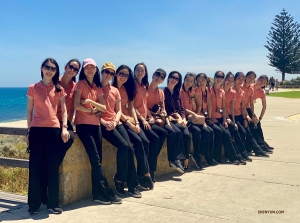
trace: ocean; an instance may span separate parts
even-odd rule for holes
[[[23,87],[25,88],[0,88],[0,123],[7,122],[17,121],[21,120],[25,120],[27,117],[27,99],[26,95],[28,87]]]

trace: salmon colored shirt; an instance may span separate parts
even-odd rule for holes
[[[129,102],[128,96],[126,90],[124,86],[122,86],[119,90],[120,95],[121,99],[121,104],[122,112],[124,115],[131,116],[131,114],[129,110],[129,106],[130,100]]]
[[[139,113],[142,117],[146,119],[147,117],[147,93],[146,86],[143,86],[136,82],[136,86],[137,92],[134,98],[134,106],[135,108]]]
[[[200,112],[201,115],[205,115],[203,114],[203,110],[209,111],[208,110],[208,101],[211,100],[211,93],[208,88],[207,86],[205,89],[205,94],[200,87],[197,87],[195,90],[195,94],[199,94],[200,98],[200,101],[202,110]]]
[[[81,80],[77,83],[75,91],[77,91],[81,92],[81,99],[90,99],[98,103],[99,103],[99,98],[101,94],[103,95],[102,89],[97,87],[95,84],[91,87],[90,86],[87,82],[86,80]],[[77,125],[82,124],[96,125],[100,125],[100,121],[98,117],[94,114],[88,112],[84,112],[77,110],[76,109],[75,122],[73,122]],[[90,104],[84,104],[81,106],[83,106],[90,109],[93,106]]]
[[[242,113],[242,106],[241,104],[244,99],[245,99],[245,95],[244,91],[240,88],[241,89],[237,89],[234,85],[232,88],[236,91],[236,99],[234,109],[234,115],[237,116],[241,115]]]
[[[260,89],[254,90],[254,95],[253,100],[255,100],[259,98],[263,100],[264,99],[266,99],[266,96],[264,90],[262,88],[258,88]]]
[[[211,114],[212,118],[221,118],[224,116],[218,112],[217,113],[217,109],[222,109],[222,100],[225,99],[225,93],[223,89],[222,88],[216,89],[212,86],[211,85],[211,90],[210,88],[211,94],[212,111]]]
[[[66,88],[64,88],[66,95],[65,101],[66,105],[67,114],[69,114],[74,111],[74,97],[75,95],[76,83],[73,81],[72,80]],[[57,114],[58,117],[61,122],[62,120],[62,112],[60,102],[59,104]],[[61,81],[59,81],[60,86],[62,86]],[[73,120],[68,120],[71,121]]]
[[[57,115],[57,110],[60,103],[60,99],[66,96],[63,87],[60,92],[55,92],[55,86],[52,82],[46,86],[41,81],[37,83],[30,85],[28,89],[27,96],[33,99],[33,110],[34,112],[32,120],[29,127],[47,127],[60,128],[60,124]]]
[[[226,113],[227,115],[231,115],[231,107],[232,101],[235,101],[236,99],[236,91],[231,88],[230,88],[228,93],[225,92],[225,91],[224,89],[225,94],[225,103]]]
[[[194,111],[193,108],[192,99],[190,95],[191,95],[191,93],[188,89],[188,92],[187,92],[181,88],[180,93],[181,98],[183,105],[184,108],[190,110],[190,111]]]
[[[251,86],[247,87],[246,88],[245,84],[243,84],[242,89],[245,93],[245,106],[246,108],[250,108],[250,96],[253,96],[254,94],[253,86],[249,85]]]
[[[106,121],[115,121],[116,113],[115,109],[116,107],[116,102],[120,100],[121,100],[121,98],[119,90],[115,87],[114,87],[109,84],[105,87],[102,88],[102,90],[104,94],[104,99],[106,107],[106,112],[103,112],[100,118]]]
[[[153,90],[149,88],[148,90],[147,101],[147,105],[150,110],[152,110],[153,106],[159,104],[159,103],[164,101],[165,100],[164,96],[164,92],[161,89],[157,88],[156,88],[154,92]]]

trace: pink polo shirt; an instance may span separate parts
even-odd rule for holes
[[[208,87],[206,87],[205,92],[202,92],[201,88],[199,87],[198,86],[195,90],[195,94],[199,94],[201,106],[202,110],[204,110],[208,111],[208,101],[211,100],[211,93]],[[200,112],[203,116],[203,112],[201,111]]]
[[[146,86],[143,86],[136,82],[136,86],[137,92],[134,98],[134,106],[138,112],[139,112],[142,117],[146,119],[147,117],[147,93]]]
[[[242,89],[245,93],[245,104],[246,108],[250,108],[250,96],[254,96],[254,93],[253,86],[250,85],[249,87],[246,87],[244,83],[242,86]]]
[[[266,96],[264,90],[262,88],[258,88],[260,89],[254,90],[254,95],[253,100],[255,100],[259,98],[263,100],[264,99],[266,99]]]
[[[211,93],[212,113],[212,115],[211,113],[212,118],[221,118],[224,116],[218,112],[217,113],[217,109],[222,109],[222,100],[225,99],[225,93],[223,89],[219,88],[217,91],[212,85],[210,90],[211,92]]]
[[[124,115],[131,116],[129,109],[129,102],[130,104],[126,90],[124,86],[122,86],[119,90],[120,95],[121,99],[121,104],[122,112]]]
[[[242,113],[242,106],[241,104],[244,99],[245,99],[245,95],[244,91],[240,88],[241,89],[237,89],[234,85],[232,88],[236,91],[236,99],[234,109],[234,115],[237,116],[241,115]]]
[[[105,87],[102,88],[102,90],[104,94],[104,99],[106,107],[106,112],[103,112],[100,118],[106,121],[115,121],[116,113],[116,109],[115,111],[116,106],[116,102],[121,100],[121,98],[119,90],[115,87],[114,87],[109,84]]]
[[[236,91],[231,88],[230,88],[227,94],[224,90],[225,94],[225,103],[226,111],[227,115],[231,115],[231,105],[234,100],[235,103],[236,97]]]
[[[60,124],[57,115],[57,110],[60,103],[60,99],[66,96],[63,87],[60,92],[55,92],[55,86],[52,82],[46,86],[40,80],[40,82],[30,85],[27,92],[27,96],[33,99],[33,110],[34,112],[32,120],[29,127],[47,127],[60,128]]]
[[[152,89],[148,88],[147,101],[147,105],[150,110],[152,110],[153,106],[159,104],[159,103],[164,101],[165,100],[164,96],[164,92],[161,89],[157,88],[156,88],[154,92]]]
[[[86,80],[81,80],[77,83],[75,91],[77,91],[81,92],[81,99],[90,99],[98,103],[99,103],[99,98],[101,94],[103,95],[102,89],[97,87],[95,84],[91,87],[89,85]],[[76,109],[75,122],[73,122],[77,125],[81,124],[100,125],[100,121],[98,117],[94,114],[88,112],[84,112],[77,110]],[[91,104],[83,104],[84,107],[89,108],[89,109],[93,107]]]
[[[192,97],[191,99],[190,95],[191,93],[188,89],[188,92],[187,92],[181,88],[180,93],[181,98],[183,105],[184,108],[187,109],[191,111],[193,111]]]
[[[74,112],[74,97],[75,95],[76,83],[73,81],[72,80],[66,88],[64,88],[66,95],[65,99],[66,105],[67,114]],[[58,108],[57,115],[60,121],[62,121],[62,113],[61,106],[59,103]],[[59,81],[59,83],[62,87],[61,81]],[[73,120],[69,120],[70,122]]]

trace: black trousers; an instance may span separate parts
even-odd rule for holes
[[[166,130],[154,124],[152,125],[150,130],[146,130],[142,122],[140,122],[140,125],[149,141],[150,141],[149,147],[149,151],[146,154],[148,158],[149,167],[150,171],[156,171],[157,163],[158,156],[160,152],[166,138],[168,134]]]
[[[102,164],[102,138],[101,127],[96,125],[82,124],[78,124],[76,128],[77,133],[84,146],[90,161],[91,167],[92,188],[92,192],[93,198],[97,198],[98,195],[107,196],[111,193],[111,189],[109,188],[107,180],[104,174],[103,168],[101,162]]]
[[[194,157],[196,152],[196,156],[201,159],[201,155],[205,155],[203,156],[208,157],[212,154],[212,147],[211,147],[213,139],[213,131],[209,126],[191,124],[189,127],[189,131],[192,133],[193,139],[194,155]],[[196,135],[194,136],[193,132],[198,132],[198,128],[201,133],[200,138],[200,140],[198,140],[194,141],[194,138],[198,136]],[[195,153],[195,148],[197,148],[196,151]],[[197,146],[198,144],[198,148]]]
[[[184,151],[184,144],[181,130],[177,127],[174,123],[170,122],[171,128],[169,125],[165,124],[164,129],[168,132],[167,139],[167,145],[168,161],[170,161],[172,162],[176,160],[181,160],[186,159]]]
[[[117,125],[114,129],[110,131],[106,130],[105,126],[101,125],[102,134],[104,138],[114,146],[117,148],[117,172],[115,176],[116,179],[123,182],[127,182],[127,185],[129,189],[131,189],[135,188],[138,184],[138,179],[134,162],[134,151],[131,145],[131,143],[128,135],[125,129],[123,124],[119,125]]]
[[[181,124],[177,123],[174,122],[173,124],[180,130],[182,135],[183,140],[184,150],[183,148],[184,159],[189,159],[190,151],[191,139],[188,127],[183,127]]]
[[[124,125],[124,127],[126,130],[128,134],[130,140],[133,144],[134,152],[136,157],[137,163],[137,175],[140,177],[142,177],[150,171],[149,168],[148,160],[146,154],[149,150],[149,145],[150,143],[142,129],[140,129],[140,131],[138,134],[133,131],[126,125]]]
[[[43,186],[45,183],[48,187],[49,198],[48,200],[47,207],[50,208],[58,207],[59,199],[59,169],[61,149],[60,144],[60,128],[38,127],[30,127],[29,140],[30,153],[29,162],[29,179],[28,200],[28,204],[30,208],[37,209],[41,206]],[[47,183],[43,182],[44,180],[44,175],[47,175]]]

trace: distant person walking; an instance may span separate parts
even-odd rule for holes
[[[278,91],[279,83],[278,79],[276,79],[275,82],[275,91]]]
[[[275,85],[275,81],[274,77],[271,77],[270,80],[270,86],[269,90],[275,91],[274,90]]]

